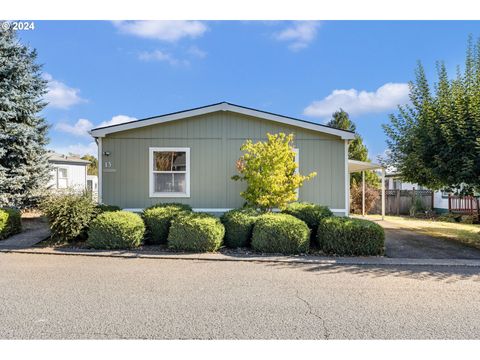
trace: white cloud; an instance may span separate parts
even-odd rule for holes
[[[125,115],[115,115],[117,116],[113,116],[110,120],[106,121],[104,121],[97,126],[98,127],[103,127],[108,126],[115,125],[136,120],[138,120],[134,117],[132,117]]]
[[[151,52],[143,52],[139,54],[139,59],[145,61],[161,61],[166,62],[171,65],[174,66],[182,65],[187,66],[190,64],[187,60],[181,60],[176,58],[170,54],[164,52],[160,50],[155,50]]]
[[[303,113],[308,116],[323,117],[329,116],[334,112],[341,108],[351,114],[357,114],[386,111],[394,108],[398,105],[408,102],[409,89],[408,84],[402,83],[386,83],[373,92],[363,91],[359,91],[355,89],[341,90],[335,90],[329,95],[323,99],[313,102],[305,108]]]
[[[65,147],[57,147],[53,146],[52,149],[53,150],[58,153],[68,155],[69,153],[77,155],[82,156],[86,154],[93,155],[97,157],[98,153],[98,149],[97,145],[94,140],[93,142],[85,143],[80,143],[69,145]]]
[[[102,127],[107,126],[119,124],[136,120],[136,118],[125,115],[117,115],[108,120],[102,122],[96,126],[88,119],[79,119],[76,123],[72,125],[64,122],[58,123],[55,127],[55,129],[66,133],[72,134],[76,136],[85,136],[89,137],[91,135],[87,132],[95,127]]]
[[[87,101],[79,96],[80,90],[78,89],[69,87],[64,83],[54,79],[50,74],[44,73],[43,75],[44,79],[48,81],[47,89],[48,91],[44,98],[48,102],[50,107],[60,108],[63,109],[67,109],[74,105]]]
[[[290,26],[280,32],[275,34],[274,36],[278,41],[282,41],[289,42],[288,48],[293,51],[297,51],[305,48],[315,39],[320,23],[319,21],[296,21]]]
[[[114,21],[113,24],[123,33],[129,34],[145,38],[160,40],[170,42],[175,42],[185,37],[194,38],[201,36],[206,32],[208,28],[203,22],[197,21],[185,21]]]
[[[198,58],[202,59],[206,57],[208,53],[202,50],[196,46],[192,46],[188,48],[188,53]]]
[[[58,123],[55,127],[55,129],[64,132],[72,134],[78,136],[89,136],[88,131],[93,128],[93,123],[90,121],[86,119],[79,119],[74,125],[70,125],[70,124],[64,122]]]

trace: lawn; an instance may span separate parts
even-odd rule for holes
[[[426,219],[418,219],[405,216],[385,216],[385,220],[399,227],[413,230],[419,233],[436,237],[441,237],[455,240],[480,249],[480,225],[476,225],[455,223]],[[381,220],[380,215],[368,215],[366,218],[370,220]]]

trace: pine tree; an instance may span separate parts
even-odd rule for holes
[[[332,114],[332,119],[326,124],[329,126],[340,129],[355,132],[355,137],[350,141],[349,146],[348,155],[349,159],[366,162],[370,162],[368,155],[368,149],[363,143],[363,139],[356,131],[356,126],[349,116],[349,114],[342,109],[341,109]],[[374,187],[378,187],[380,183],[378,177],[375,173],[367,171],[365,174],[365,179],[366,183]],[[361,173],[352,173],[350,179],[351,184],[357,184],[362,181],[362,177]]]
[[[15,32],[11,30],[5,30],[0,25],[0,206],[14,206],[22,208],[33,205],[40,194],[49,177],[49,167],[47,159],[45,146],[48,142],[47,135],[48,127],[43,117],[38,114],[47,104],[42,100],[46,92],[47,83],[41,77],[41,66],[36,63],[37,52],[23,45],[17,40]]]

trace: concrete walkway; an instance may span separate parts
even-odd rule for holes
[[[50,236],[50,231],[46,223],[39,223],[38,225],[28,229],[27,230],[0,241],[0,250],[18,249],[22,249],[29,248],[34,245],[46,239]]]
[[[472,247],[467,246],[455,241],[422,234],[409,229],[402,228],[400,225],[385,220],[376,222],[385,229],[386,241],[386,256],[392,258],[429,259],[480,259],[480,250]]]

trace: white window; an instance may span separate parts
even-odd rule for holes
[[[190,148],[150,148],[149,161],[150,174],[149,179],[149,191],[150,197],[190,197]]]
[[[57,168],[57,189],[61,189],[69,187],[68,186],[68,172],[67,168]]]

